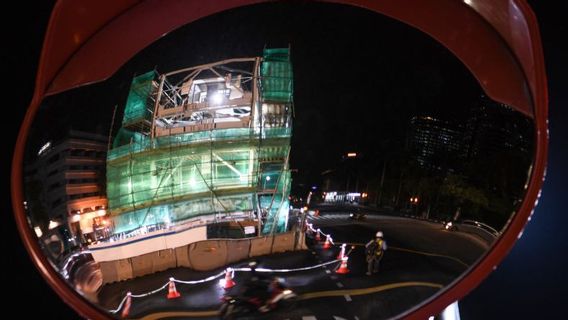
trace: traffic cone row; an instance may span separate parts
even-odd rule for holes
[[[180,297],[181,295],[176,289],[176,288],[173,276],[169,280],[169,286],[167,298],[170,299],[172,299]]]
[[[347,265],[348,258],[345,254],[346,244],[342,244],[339,254],[337,258],[341,260],[341,265],[335,272],[339,274],[345,274],[349,272]],[[225,278],[223,281],[222,285],[225,289],[229,289],[235,286],[236,284],[233,279],[233,269],[228,267],[225,271]],[[177,291],[175,284],[174,278],[172,277],[169,279],[167,299],[173,299],[177,298],[181,296],[180,292]],[[127,292],[126,299],[121,314],[121,318],[126,318],[129,316],[132,300],[132,296],[131,292]],[[330,235],[326,235],[326,239],[322,247],[324,249],[329,249],[331,246],[331,239]],[[315,241],[321,241],[321,230],[318,228],[316,231]],[[307,232],[313,232],[313,228],[311,224],[307,224],[308,227]]]
[[[347,265],[348,260],[348,256],[345,255],[345,250],[346,244],[342,244],[340,252],[337,258],[341,260],[341,265],[335,272],[338,274],[346,274],[350,272]],[[225,277],[223,285],[224,289],[229,289],[236,285],[233,279],[233,269],[228,267],[225,271]],[[169,281],[167,298],[172,299],[180,297],[181,295],[177,290],[175,284],[174,278],[170,277]],[[121,314],[121,318],[125,319],[129,316],[132,300],[132,296],[131,292],[127,292],[126,299]],[[326,240],[323,246],[325,250],[331,246],[330,241],[330,236],[326,234]],[[317,233],[318,239],[319,237],[320,231],[318,228]]]
[[[340,267],[336,270],[336,273],[341,274],[347,274],[349,271],[347,265],[348,258],[349,257],[345,256],[340,260],[342,260],[341,263]]]

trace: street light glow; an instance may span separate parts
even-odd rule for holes
[[[357,155],[357,153],[353,152],[349,152],[351,153],[347,153],[347,157],[351,157],[349,158],[353,157],[356,157]]]
[[[211,97],[212,102],[217,105],[221,104],[223,101],[223,95],[219,92],[218,91],[214,93],[213,94]]]
[[[49,230],[51,230],[59,226],[60,224],[52,220],[50,220],[48,227]]]

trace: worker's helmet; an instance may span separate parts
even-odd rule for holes
[[[252,261],[248,263],[249,268],[251,268],[251,270],[255,270],[258,264],[257,261]]]
[[[378,231],[376,234],[377,239],[378,238],[382,238],[383,236],[383,235],[382,231]]]

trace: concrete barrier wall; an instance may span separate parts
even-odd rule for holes
[[[474,235],[485,242],[488,248],[496,239],[496,236],[493,234],[483,229],[473,226],[465,224],[458,224],[457,227],[459,231],[466,232]]]
[[[112,261],[134,257],[159,251],[168,249],[172,249],[207,239],[207,230],[206,226],[202,226],[183,230],[175,230],[174,232],[161,230],[150,233],[139,238],[124,239],[119,241],[92,245],[89,248],[93,257],[96,262]]]
[[[244,260],[250,257],[254,257],[281,252],[306,249],[304,238],[301,234],[297,237],[296,233],[289,232],[273,236],[245,239],[221,239],[200,241],[172,249],[159,250],[129,258],[99,262],[104,284],[125,280],[177,267],[185,267],[200,271],[206,271],[216,269],[232,263]]]
[[[175,248],[192,243],[200,241],[207,239],[207,229],[206,225],[201,227],[197,227],[178,232],[172,235],[165,238],[166,242],[166,247],[171,249]]]

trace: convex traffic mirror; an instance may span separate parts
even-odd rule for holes
[[[205,17],[170,32],[131,57],[107,80],[75,88],[70,82],[40,99],[34,119],[27,124],[21,174],[22,200],[28,235],[61,281],[95,309],[112,318],[240,318],[388,319],[417,311],[471,275],[501,240],[524,206],[535,172],[539,128],[533,102],[515,104],[515,99],[493,99],[492,87],[441,43],[429,35],[392,18],[353,6],[315,3],[271,3],[237,8]]]

